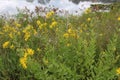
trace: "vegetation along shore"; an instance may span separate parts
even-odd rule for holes
[[[91,10],[93,9],[89,8],[81,15],[83,16],[75,15],[67,15],[67,17],[57,15],[57,13],[59,13],[62,11],[57,11],[57,9],[52,9],[49,11],[45,12],[43,8],[36,7],[35,12],[30,12],[27,8],[15,16],[15,18],[8,18],[4,16],[0,16],[0,80],[120,80],[120,10],[119,5],[120,7],[120,3],[113,3],[111,8],[110,8],[108,12],[93,11]],[[41,16],[41,12],[46,14]],[[36,13],[36,16],[32,15]],[[99,7],[96,8],[99,9]]]

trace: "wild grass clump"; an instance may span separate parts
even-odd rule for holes
[[[56,9],[44,13],[44,15],[40,15],[39,8],[36,12],[36,16],[35,16],[27,10],[28,12],[18,14],[15,19],[1,17],[0,20],[0,80],[119,80],[120,74],[120,63],[119,65],[120,59],[120,23],[120,10],[115,5],[115,8],[110,10],[109,12],[91,12],[91,10],[87,9],[85,13],[81,16],[68,16],[66,17],[62,16],[58,16],[56,13]]]

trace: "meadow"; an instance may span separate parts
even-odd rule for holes
[[[93,11],[90,8],[86,10],[82,16],[73,15],[61,16],[57,15],[56,13],[56,9],[51,10],[47,12],[45,12],[45,15],[40,15],[41,13],[40,9],[37,6],[35,11],[36,15],[36,16],[32,15],[34,14],[28,11],[27,9],[24,11],[15,16],[17,18],[8,18],[4,16],[0,16],[0,80],[119,80],[120,78],[120,11],[119,6],[120,8],[120,3],[116,3],[110,10],[109,12],[105,12]]]

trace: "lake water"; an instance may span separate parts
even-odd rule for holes
[[[25,8],[25,6],[32,11],[34,10],[36,6],[49,7],[51,5],[55,5],[53,6],[62,10],[66,10],[71,14],[76,14],[76,11],[78,11],[77,15],[78,14],[80,14],[84,12],[85,10],[85,9],[89,8],[91,4],[97,4],[89,1],[80,2],[79,4],[75,4],[67,0],[52,0],[47,4],[43,5],[45,4],[41,4],[37,2],[39,1],[35,0],[32,2],[28,2],[25,0],[0,0],[0,15],[7,14],[11,14],[9,15],[16,14],[17,14],[17,8],[21,9]],[[99,3],[101,4],[100,1]]]

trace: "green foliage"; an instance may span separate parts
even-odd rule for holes
[[[16,17],[17,18],[12,20],[8,18],[0,18],[0,74],[0,80],[116,80],[120,77],[120,73],[119,69],[120,65],[120,30],[120,15],[119,7],[118,9],[115,5],[115,9],[112,9],[108,12],[93,12],[88,11],[81,16],[76,16],[70,15],[67,17],[59,16],[55,15],[53,11],[49,12],[44,16],[40,16],[38,13],[37,16],[33,16],[29,13],[31,12],[25,13],[27,12],[23,13],[20,12]]]

